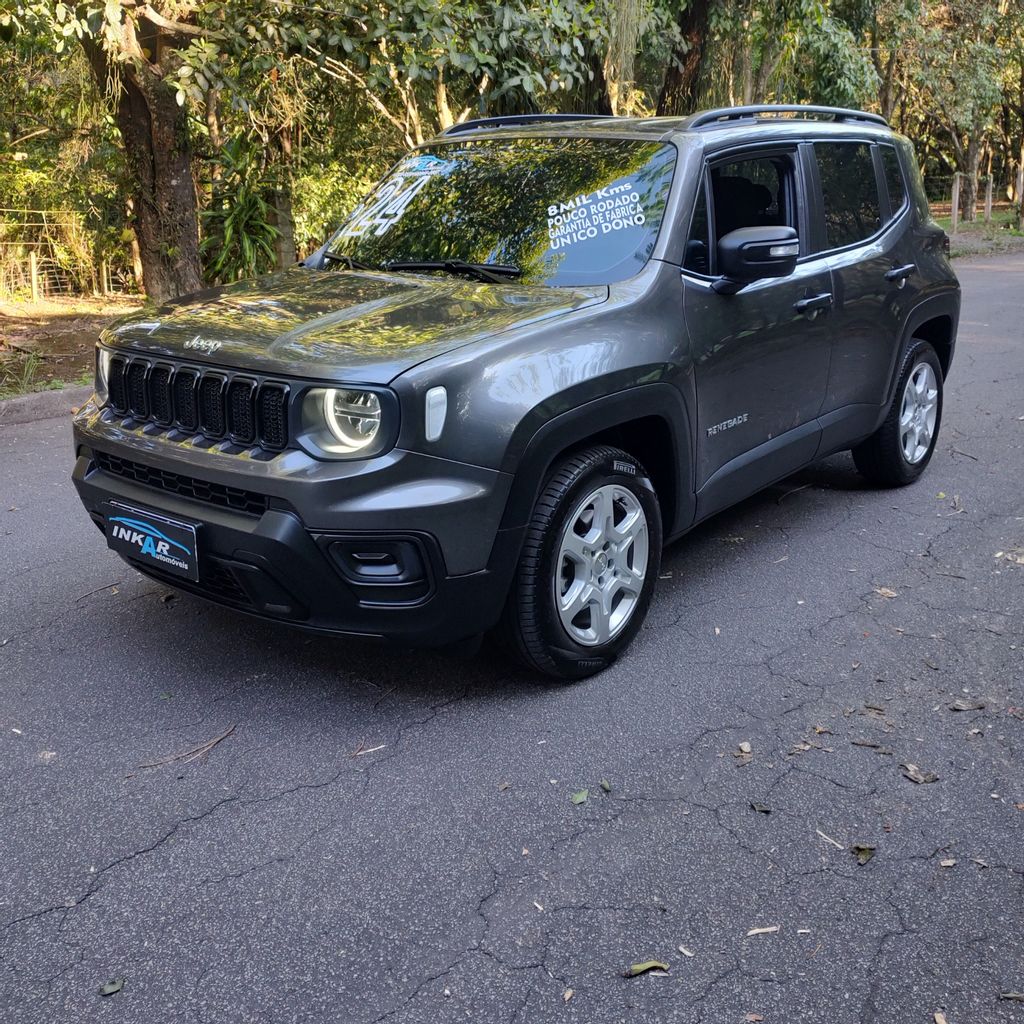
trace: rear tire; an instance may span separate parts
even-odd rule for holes
[[[943,375],[940,361],[932,346],[926,341],[914,338],[905,356],[891,406],[885,420],[873,435],[852,450],[854,461],[860,473],[873,484],[885,487],[900,487],[914,482],[924,471],[930,461],[938,438],[941,421],[943,396]]]
[[[662,526],[658,498],[644,468],[629,453],[607,446],[594,446],[565,458],[554,467],[532,513],[499,633],[503,646],[529,669],[562,680],[579,680],[607,668],[630,643],[644,621],[657,579],[662,545]]]

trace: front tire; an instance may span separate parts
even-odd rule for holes
[[[555,466],[534,508],[500,629],[505,646],[527,667],[550,677],[571,680],[584,678],[607,668],[635,637],[646,615],[660,567],[662,528],[658,498],[642,464],[625,452],[608,446],[595,446],[565,458]]]
[[[870,437],[851,451],[859,472],[872,483],[884,487],[900,487],[914,482],[924,471],[931,459],[938,437],[941,420],[943,396],[943,376],[941,364],[933,347],[923,340],[915,339],[906,353],[890,410],[880,428]]]

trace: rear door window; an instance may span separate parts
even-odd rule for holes
[[[878,232],[881,226],[881,208],[871,147],[868,143],[850,142],[819,142],[814,144],[823,198],[826,241],[826,249],[837,249],[862,242]]]

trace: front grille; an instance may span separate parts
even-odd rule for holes
[[[108,379],[109,404],[116,413],[189,432],[199,431],[210,440],[229,439],[239,444],[255,444],[272,451],[279,451],[288,445],[288,408],[289,390],[286,384],[270,381],[260,382],[250,377],[188,366],[181,366],[118,354],[111,358]]]
[[[146,418],[149,413],[149,406],[146,382],[147,373],[149,368],[147,362],[140,360],[133,360],[128,366],[126,373],[126,382],[128,411],[141,418]]]
[[[198,420],[197,383],[199,375],[196,371],[182,368],[178,370],[174,377],[172,389],[175,419],[181,428],[188,431],[195,430],[198,426]]]
[[[226,417],[224,403],[225,378],[217,374],[206,373],[202,377],[199,384],[199,428],[207,437],[223,437],[226,433]]]
[[[287,442],[288,433],[287,426],[287,410],[288,390],[284,385],[266,384],[260,389],[258,401],[258,419],[260,434],[265,440],[267,446],[273,448],[283,448]]]
[[[173,408],[170,384],[172,369],[167,365],[157,365],[150,371],[149,396],[152,415],[157,422],[163,425],[169,425],[173,420]]]
[[[148,563],[131,560],[131,564],[140,572],[176,588],[215,600],[246,608],[253,608],[253,603],[241,586],[228,566],[215,559],[209,558],[204,560],[201,566],[200,581],[196,582],[162,570]]]
[[[102,452],[95,452],[96,465],[104,472],[124,478],[146,486],[194,500],[254,515],[260,515],[268,509],[268,498],[255,492],[199,480],[171,472],[161,470]]]
[[[256,437],[256,422],[254,396],[256,385],[255,381],[243,378],[235,378],[228,387],[227,403],[228,430],[232,439],[239,443],[250,444]]]

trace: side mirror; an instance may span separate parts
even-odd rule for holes
[[[719,277],[712,286],[715,291],[724,294],[734,294],[747,284],[763,278],[788,276],[794,271],[800,250],[799,240],[796,230],[787,226],[757,226],[737,229],[719,239],[717,252]]]

